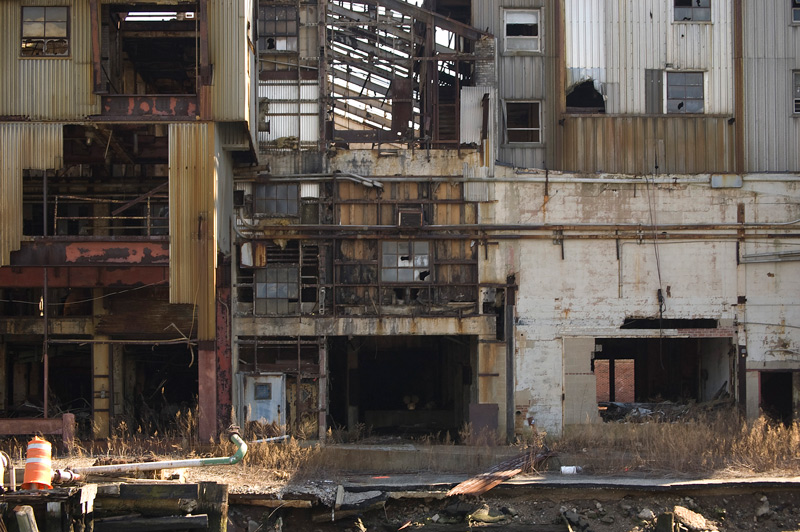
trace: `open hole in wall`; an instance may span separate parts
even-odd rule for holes
[[[567,113],[605,113],[605,98],[596,88],[594,80],[588,79],[574,85],[568,89],[566,99]]]
[[[761,371],[759,374],[759,383],[760,393],[759,406],[764,414],[771,418],[773,421],[782,423],[788,426],[791,425],[793,418],[793,373],[786,371]]]

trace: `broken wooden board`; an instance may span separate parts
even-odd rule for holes
[[[119,519],[115,518],[101,519],[94,520],[94,532],[148,532],[182,530],[207,530],[209,523],[208,515],[203,514],[198,515],[178,516],[172,516],[152,518],[131,518]]]
[[[546,460],[556,454],[547,450],[539,453],[533,457],[528,453],[523,454],[500,463],[494,466],[487,471],[462,482],[450,490],[446,496],[463,495],[479,496],[505,481],[519,474],[526,469],[538,467]]]

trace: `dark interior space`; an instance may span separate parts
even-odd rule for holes
[[[566,102],[567,112],[605,113],[605,100],[602,94],[596,88],[593,79],[588,79],[572,86],[568,91],[566,98]]]
[[[595,340],[598,346],[593,358],[592,369],[596,373],[602,368],[604,372],[613,369],[617,372],[624,370],[617,362],[633,365],[633,401],[647,403],[667,401],[676,402],[705,401],[729,390],[729,364],[730,338],[608,338]],[[609,375],[609,401],[617,400],[615,387],[620,385],[620,375]],[[630,401],[630,393],[625,393],[626,400]],[[609,361],[601,365],[597,361]]]
[[[330,421],[331,427],[351,427],[362,423],[370,432],[397,435],[412,435],[448,432],[454,438],[466,421],[472,383],[474,378],[473,363],[477,346],[471,337],[458,336],[395,336],[391,337],[339,337],[332,340],[329,368],[331,388]]]
[[[788,426],[792,424],[793,419],[792,392],[793,385],[792,372],[767,372],[761,371],[760,374],[760,407],[763,413],[774,421],[782,423]]]

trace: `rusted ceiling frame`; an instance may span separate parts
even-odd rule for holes
[[[168,181],[159,185],[150,191],[145,193],[114,210],[111,214],[112,216],[116,216],[133,206],[149,198],[168,187],[169,184]]]
[[[402,0],[357,0],[362,3],[378,7],[384,7],[407,15],[417,20],[430,21],[436,26],[473,41],[492,34],[485,32],[466,24],[457,21],[435,12],[415,6]]]

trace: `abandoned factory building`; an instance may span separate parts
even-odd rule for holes
[[[182,415],[197,410],[201,440],[215,438],[229,423],[270,422],[296,435],[324,439],[330,429],[456,434],[467,424],[509,440],[532,429],[557,434],[567,425],[600,421],[598,402],[709,401],[730,396],[751,418],[764,413],[786,423],[800,418],[800,0],[149,0],[0,0],[0,433],[15,433],[21,422],[74,414],[83,437],[107,438],[121,429],[168,433]]]

